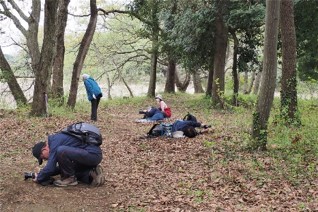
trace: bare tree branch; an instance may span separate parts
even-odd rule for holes
[[[27,36],[27,31],[23,26],[17,17],[12,14],[7,6],[4,1],[0,1],[0,5],[1,4],[3,8],[3,12],[1,9],[0,14],[2,14],[9,18],[13,21],[15,25],[21,32],[26,38]]]

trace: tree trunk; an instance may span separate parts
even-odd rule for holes
[[[149,97],[153,97],[155,96],[156,84],[156,76],[157,68],[158,50],[158,32],[157,32],[155,33],[154,34],[152,44],[151,64],[150,79],[147,96]]]
[[[260,92],[256,107],[256,112],[254,113],[253,120],[252,136],[257,142],[256,148],[262,150],[266,150],[267,138],[267,125],[273,101],[276,82],[277,68],[277,53],[278,31],[279,20],[280,0],[273,1],[271,0],[266,0],[266,9],[265,32],[265,37],[264,50],[263,73]]]
[[[53,60],[53,56],[55,47],[56,39],[56,28],[58,1],[50,0],[46,0],[44,7],[45,12],[44,23],[44,34],[43,43],[42,47],[40,60],[35,73],[36,79],[35,77],[34,91],[33,102],[32,104],[31,115],[41,116],[43,115],[47,115],[47,103],[44,98],[44,93],[47,94],[48,90],[49,81],[48,80],[51,73]]]
[[[4,55],[0,45],[0,69],[2,70],[3,76],[6,82],[7,82],[11,92],[16,102],[18,108],[19,107],[25,105],[27,102],[27,100],[22,90],[17,81],[11,68]]]
[[[28,17],[23,12],[14,1],[0,1],[1,6],[4,11],[3,15],[11,19],[14,24],[17,28],[23,35],[25,37],[26,43],[28,50],[28,52],[31,58],[31,64],[32,70],[36,78],[37,74],[36,73],[38,69],[40,58],[40,51],[38,41],[38,31],[41,9],[41,1],[36,0],[32,0],[32,4],[31,11]],[[27,24],[27,30],[21,22],[23,19]],[[10,7],[7,6],[8,2],[10,5]]]
[[[85,33],[80,45],[79,51],[74,64],[73,68],[71,84],[70,88],[70,92],[67,104],[70,108],[74,109],[76,102],[76,100],[78,88],[79,79],[87,53],[95,32],[98,14],[97,6],[96,4],[96,0],[90,0],[90,10],[91,14],[88,26]]]
[[[283,0],[281,3],[281,14],[280,12],[281,24],[282,50],[282,67],[281,90],[281,106],[280,110],[281,116],[285,119],[287,123],[299,123],[300,121],[296,115],[297,113],[297,94],[296,63],[296,37],[294,19],[294,6],[292,0]]]
[[[238,75],[237,70],[237,64],[238,58],[237,60],[238,50],[238,46],[239,44],[235,31],[230,29],[230,32],[233,38],[234,42],[233,61],[232,73],[233,77],[233,92],[232,103],[234,106],[238,106],[237,97],[238,97],[239,83]]]
[[[56,98],[61,102],[59,103],[63,104],[64,98],[63,99],[64,93],[63,81],[64,77],[63,71],[64,63],[65,49],[64,40],[65,30],[67,22],[68,8],[68,7],[70,0],[60,0],[59,2],[58,21],[57,38],[57,42],[53,66],[52,85],[52,98]]]
[[[206,96],[211,97],[212,97],[212,90],[213,80],[213,76],[214,68],[212,64],[211,67],[209,69],[208,79],[207,81]]]
[[[166,82],[164,92],[169,93],[175,93],[175,76],[176,68],[176,64],[174,60],[170,59],[168,63],[168,67],[167,74]]]
[[[228,4],[228,0],[222,1],[224,0],[218,0],[216,1],[217,7],[217,11],[215,23],[216,23],[216,39],[215,44],[216,42],[215,52],[217,52],[218,53],[214,55],[214,70],[212,90],[212,99],[214,104],[218,105],[222,108],[224,108],[223,100],[224,90],[225,68],[225,62],[227,46],[227,38],[228,30],[224,22],[223,17],[226,13],[226,9]]]
[[[175,93],[175,78],[176,66],[176,62],[173,56],[174,56],[173,49],[175,49],[170,46],[168,46],[169,51],[168,52],[168,66],[166,82],[164,92],[169,93]],[[172,2],[171,0],[170,13],[168,17],[165,22],[165,28],[167,32],[172,31],[175,25],[175,21],[174,17],[177,12],[177,0],[173,0]]]
[[[107,82],[108,86],[107,93],[108,99],[112,100],[110,99],[112,99],[111,93],[110,93],[112,85],[111,82],[109,75],[108,73],[107,75]]]
[[[204,93],[204,89],[203,89],[201,80],[200,76],[200,72],[198,71],[194,71],[192,75],[193,77],[194,93]]]
[[[31,59],[31,64],[33,72],[35,73],[38,68],[38,63],[39,65],[41,55],[38,40],[38,32],[40,16],[41,8],[41,1],[36,0],[32,0],[32,10],[27,22],[28,22],[28,28],[27,33],[22,33],[24,34],[26,39],[26,43],[28,48]],[[21,32],[25,31],[20,28]]]
[[[187,71],[186,74],[185,78],[183,82],[181,82],[177,73],[176,71],[175,75],[176,85],[179,91],[181,92],[185,92],[188,86],[189,86],[190,80],[191,78],[189,73]]]
[[[247,94],[248,86],[248,72],[246,69],[244,72],[244,80],[243,93],[246,94]]]
[[[133,93],[131,89],[128,84],[122,76],[121,78],[123,82],[130,94],[130,97],[134,97]]]
[[[255,81],[256,71],[252,71],[251,81],[248,87],[247,94],[250,94],[251,92]]]
[[[260,84],[262,73],[261,71],[260,71],[256,73],[256,77],[254,86],[253,90],[253,94],[256,95],[258,95]]]

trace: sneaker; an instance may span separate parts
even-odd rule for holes
[[[98,166],[90,171],[90,175],[92,178],[92,180],[91,185],[96,186],[100,186],[104,184],[105,182],[105,176],[104,176],[102,167],[100,165],[96,165]]]
[[[54,181],[54,185],[56,186],[63,187],[70,186],[74,186],[78,184],[77,180],[75,176],[71,176],[71,177],[61,180],[58,180]]]

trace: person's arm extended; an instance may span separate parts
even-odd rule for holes
[[[58,170],[59,170],[57,166],[55,165],[57,164],[56,160],[55,153],[50,153],[50,156],[46,165],[36,176],[36,180],[35,181],[39,183],[46,182],[44,181],[50,180],[50,177],[55,175],[58,174]]]
[[[187,125],[189,125],[195,128],[196,127],[201,127],[202,124],[200,122],[190,121],[183,121],[187,123]]]

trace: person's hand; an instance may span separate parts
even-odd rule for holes
[[[96,99],[96,97],[93,93],[92,97],[93,95],[93,99]]]
[[[34,173],[34,178],[32,180],[35,182],[37,182],[37,179],[38,173]]]

